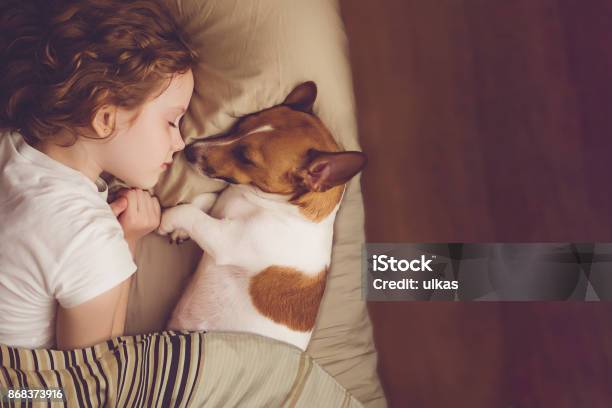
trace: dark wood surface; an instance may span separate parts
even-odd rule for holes
[[[362,177],[368,242],[523,242],[612,241],[612,1],[597,0],[581,1],[558,0],[341,0],[348,35],[362,146],[369,156],[369,165]],[[612,407],[612,306],[606,303],[449,303],[397,302],[369,304],[380,358],[381,376],[391,407]]]

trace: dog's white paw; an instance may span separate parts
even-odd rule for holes
[[[190,238],[187,231],[187,225],[189,225],[190,218],[190,214],[192,214],[193,210],[198,211],[196,208],[188,204],[183,204],[165,210],[162,214],[161,221],[157,231],[158,234],[164,236],[169,236],[169,242],[179,244]]]
[[[172,244],[176,244],[178,245],[190,239],[190,238],[187,232],[181,229],[176,230],[170,234],[169,243]]]

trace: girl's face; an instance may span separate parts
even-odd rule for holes
[[[188,107],[194,88],[193,74],[191,70],[183,74],[175,76],[168,87],[161,95],[145,104],[140,114],[131,127],[129,125],[130,113],[119,109],[116,114],[116,124],[117,134],[110,141],[99,145],[98,158],[100,166],[103,170],[119,178],[131,186],[144,189],[152,188],[156,184],[161,173],[167,169],[174,153],[183,149],[185,145],[179,130],[179,122]]]

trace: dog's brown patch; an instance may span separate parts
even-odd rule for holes
[[[308,276],[293,268],[277,266],[270,266],[251,279],[249,287],[249,292],[252,302],[260,313],[278,323],[286,326],[293,330],[306,332],[313,329],[321,299],[323,295],[326,283],[327,267],[315,276]]]
[[[323,192],[308,192],[293,200],[291,202],[299,207],[300,213],[313,222],[319,222],[328,216],[333,210],[341,199],[345,185],[340,185]]]
[[[252,184],[266,192],[281,194],[295,194],[296,184],[295,174],[308,158],[307,154],[310,149],[335,152],[340,150],[332,135],[319,119],[313,115],[295,111],[285,106],[278,106],[246,117],[240,121],[230,133],[222,137],[204,139],[193,144],[191,148],[195,163],[208,176],[229,178],[240,184]],[[263,126],[271,126],[275,130],[259,133],[247,134]],[[245,157],[252,163],[244,163]]]

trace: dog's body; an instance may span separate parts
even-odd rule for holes
[[[227,188],[218,199],[209,217],[201,217],[195,224],[191,236],[205,251],[193,278],[179,302],[169,323],[171,329],[238,331],[247,331],[283,340],[304,349],[307,345],[325,283],[325,273],[330,262],[332,242],[333,223],[338,206],[321,222],[315,223],[303,217],[294,205],[261,197],[254,188],[238,185]],[[224,219],[231,219],[236,227],[224,228],[220,225],[213,225]],[[288,293],[295,287],[302,287],[303,293]],[[293,314],[286,309],[292,306],[283,303],[288,301],[294,304]],[[275,269],[270,269],[274,265],[284,265]],[[298,275],[291,270],[300,271]]]
[[[327,271],[330,265],[334,221],[347,181],[365,165],[365,156],[359,152],[341,152],[329,133],[310,112],[316,93],[313,82],[299,85],[288,97],[279,112],[277,106],[244,121],[228,135],[200,141],[188,146],[187,158],[205,174],[232,182],[215,203],[210,216],[204,212],[210,204],[210,197],[201,196],[191,204],[180,205],[164,212],[159,232],[163,234],[173,234],[173,238],[189,236],[204,250],[204,255],[192,279],[175,309],[168,325],[169,329],[220,331],[246,331],[278,339],[305,349],[309,341],[325,286]],[[232,167],[227,163],[235,159],[237,150],[239,159]],[[248,150],[249,159],[240,158]],[[284,120],[293,115],[294,121]]]

